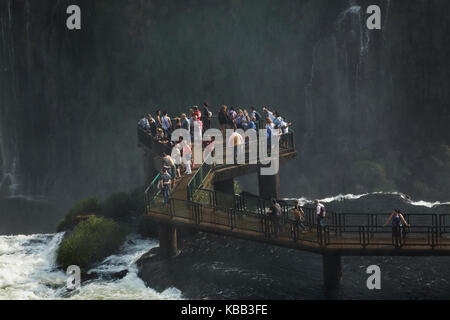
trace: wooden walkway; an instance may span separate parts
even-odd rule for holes
[[[187,200],[186,187],[193,175],[188,175],[179,180],[172,194],[170,204],[164,205],[160,197],[156,198],[148,210],[148,215],[157,222],[177,226],[254,241],[295,249],[318,253],[333,252],[340,255],[377,256],[384,255],[407,256],[419,256],[450,255],[450,240],[447,234],[438,236],[427,231],[427,227],[421,227],[420,231],[407,233],[402,246],[398,249],[393,245],[390,227],[384,228],[379,227],[376,231],[365,230],[366,226],[354,226],[338,227],[331,225],[319,233],[316,226],[312,226],[302,233],[294,220],[285,220],[282,224],[282,230],[275,236],[273,221],[267,215],[255,214],[240,214],[231,208],[221,208],[204,205]]]
[[[217,181],[229,179],[255,171],[260,167],[250,164],[238,165],[209,165],[204,162],[201,166],[192,169],[192,173],[177,180],[168,205],[163,204],[161,196],[156,192],[146,197],[147,215],[159,223],[190,228],[201,231],[219,234],[301,250],[319,253],[334,253],[340,255],[400,255],[415,256],[450,255],[450,214],[436,215],[409,215],[407,219],[412,219],[412,227],[405,229],[400,248],[394,246],[390,227],[385,228],[380,224],[385,222],[388,215],[338,214],[327,214],[327,226],[318,230],[315,224],[315,214],[312,209],[309,210],[306,225],[308,231],[302,232],[295,220],[285,212],[281,220],[282,230],[275,234],[273,218],[267,216],[266,205],[260,205],[259,199],[245,199],[240,196],[232,194],[222,195],[218,202],[218,191],[201,189],[206,185]],[[283,140],[286,148],[280,150],[280,161],[296,156],[292,134]],[[144,140],[142,132],[139,141],[148,148],[152,147]],[[156,190],[151,184],[147,190]]]

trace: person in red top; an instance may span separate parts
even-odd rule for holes
[[[197,119],[199,120],[202,120],[202,114],[198,107],[199,106],[195,106],[193,107],[194,115],[197,115]]]

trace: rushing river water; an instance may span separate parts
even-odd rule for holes
[[[223,237],[204,235],[190,242],[175,262],[183,273],[183,278],[161,274],[162,282],[169,281],[168,289],[154,290],[162,285],[147,280],[147,284],[139,277],[136,262],[142,255],[159,244],[156,240],[143,239],[136,235],[130,235],[118,253],[109,257],[89,271],[100,275],[96,279],[83,282],[79,289],[70,292],[66,287],[67,275],[55,266],[55,255],[64,233],[0,236],[0,299],[200,299],[325,299],[322,278],[322,260],[319,255],[247,241]],[[450,257],[342,257],[343,275],[342,293],[339,298],[352,299],[448,299],[450,295]],[[399,208],[408,213],[441,213],[450,212],[448,203],[438,203],[415,201],[400,193],[374,193],[362,195],[341,195],[320,200],[331,210],[353,212],[389,212],[390,208]],[[366,286],[367,275],[366,268],[373,264],[379,265],[382,271],[382,290],[368,290]],[[126,276],[119,279],[112,275],[127,270]]]
[[[67,274],[56,268],[54,264],[56,251],[64,233],[56,234],[42,234],[25,236],[21,235],[15,236],[0,236],[0,299],[124,299],[180,299],[183,295],[176,289],[168,289],[161,293],[147,287],[137,275],[136,260],[149,249],[159,244],[155,241],[141,239],[136,236],[130,236],[127,242],[122,247],[118,253],[107,258],[95,268],[90,271],[100,274],[100,278],[83,283],[79,289],[72,292],[66,289]],[[107,275],[127,269],[127,274],[123,279],[111,280]]]

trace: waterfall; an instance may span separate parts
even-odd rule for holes
[[[351,33],[355,32],[355,28],[359,28],[359,61],[357,67],[357,71],[356,78],[358,82],[360,76],[362,68],[363,59],[368,52],[369,48],[370,40],[370,34],[366,27],[364,19],[362,15],[363,14],[361,6],[355,4],[355,2],[351,0],[350,3],[350,7],[340,14],[338,20],[338,32],[342,32],[344,28],[343,24],[346,18],[350,16],[351,22]],[[356,89],[358,84],[356,81]]]
[[[16,196],[17,194],[19,185],[16,173],[16,161],[14,158],[10,171],[5,171],[3,175],[3,177],[0,183],[0,195],[3,194],[7,196]]]
[[[14,125],[10,115],[13,109],[12,102],[17,101],[16,88],[15,59],[15,53],[12,18],[13,20],[12,7],[12,0],[9,0],[6,4],[6,10],[2,11],[2,15],[0,20],[1,38],[0,64],[3,75],[0,79],[1,83],[1,87],[0,96],[2,100],[0,104],[1,111],[0,126],[0,155],[1,159],[0,178],[0,195],[15,196],[18,194],[20,184],[17,173],[19,163],[17,155],[18,153],[16,139],[9,127]],[[7,98],[9,93],[13,93],[9,100]]]
[[[310,136],[314,136],[314,115],[313,90],[313,86],[315,74],[316,62],[316,57],[317,51],[320,41],[314,45],[312,53],[312,59],[311,68],[310,79],[304,90],[305,90],[305,100],[306,114],[308,115],[306,135],[303,140],[307,143],[310,139]],[[304,149],[306,148],[301,148]]]
[[[389,20],[390,8],[391,4],[391,0],[386,0],[386,7],[384,16],[384,20],[382,28],[383,35],[384,35],[387,29],[387,25]]]
[[[359,4],[359,1],[350,0],[347,8],[338,15],[336,23],[336,37],[340,51],[337,59],[345,66],[344,75],[348,81],[345,89],[348,93],[348,98],[349,112],[352,116],[350,127],[350,133],[354,138],[355,146],[363,146],[365,142],[361,140],[363,136],[358,134],[362,128],[356,124],[363,123],[369,123],[373,115],[376,110],[369,104],[365,103],[365,99],[364,94],[367,89],[365,81],[367,77],[365,73],[366,67],[366,63],[370,63],[371,32],[366,25],[366,7]],[[363,130],[370,130],[367,127]]]

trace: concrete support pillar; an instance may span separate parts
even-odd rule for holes
[[[214,182],[214,190],[217,191],[227,193],[232,195],[233,193],[234,195],[234,179],[233,178],[226,180],[222,181]]]
[[[158,224],[159,246],[159,253],[162,257],[167,258],[173,257],[177,255],[178,251],[177,244],[177,232],[176,227],[166,224]]]
[[[342,276],[341,265],[341,256],[337,254],[325,253],[323,256],[323,270],[324,284],[327,291],[332,293],[339,291]]]
[[[259,170],[258,177],[259,191],[260,197],[264,199],[269,200],[273,198],[278,199],[280,198],[280,182],[279,173],[278,173],[274,175],[261,175],[261,173]]]

